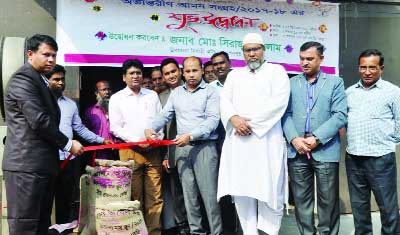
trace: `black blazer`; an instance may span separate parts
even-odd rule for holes
[[[58,149],[64,148],[69,139],[59,130],[60,112],[57,102],[55,98],[47,87],[40,74],[28,63],[15,72],[8,83],[4,100],[5,104],[5,112],[7,128],[7,132],[2,169],[9,171],[35,172],[49,174],[56,174],[58,171],[58,160],[59,156]]]

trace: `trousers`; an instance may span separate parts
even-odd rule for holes
[[[347,173],[350,198],[354,221],[355,231],[355,235],[373,235],[370,210],[371,211],[370,203],[371,195],[371,191],[373,192],[380,211],[382,225],[381,230],[381,235],[391,235],[396,234],[396,229],[399,216],[397,200],[397,178],[395,153],[393,152],[379,157],[360,156],[352,155],[347,153],[346,162],[346,173]]]
[[[340,219],[339,196],[339,162],[325,162],[315,161],[313,158],[309,159],[304,155],[298,155],[292,159],[288,159],[288,168],[295,207],[296,221],[300,234],[305,235],[310,235],[317,234],[317,230],[314,223],[314,205],[315,201],[314,194],[314,175],[316,179],[317,197],[318,223],[318,230],[320,235],[337,235],[339,232]]]
[[[218,165],[218,157],[215,142],[207,142],[193,146],[189,145],[182,147],[177,147],[176,152],[176,161],[178,171],[182,184],[185,206],[187,213],[190,230],[191,234],[207,234],[206,228],[203,225],[203,217],[201,212],[202,202],[204,203],[204,207],[207,215],[208,222],[212,235],[217,235],[222,234],[222,224],[220,208],[217,199]]]
[[[140,201],[141,209],[143,213],[146,226],[150,235],[161,235],[161,216],[163,201],[161,191],[162,158],[159,149],[156,148],[147,152],[139,152],[128,149],[123,149],[119,150],[120,158],[122,161],[135,160],[132,176],[132,200],[136,200]]]
[[[55,175],[50,175],[38,173],[6,171],[3,171],[5,179],[5,183],[7,199],[7,217],[9,228],[9,235],[47,235],[48,229],[50,225],[50,219],[54,193]]]

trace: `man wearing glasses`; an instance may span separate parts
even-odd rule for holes
[[[145,140],[144,129],[151,124],[154,118],[160,113],[162,108],[160,101],[156,92],[142,87],[143,75],[144,67],[142,61],[135,59],[127,59],[122,65],[122,76],[125,83],[126,87],[110,97],[109,107],[110,129],[114,136],[121,139],[125,142],[135,142]],[[128,148],[119,150],[120,160],[124,161],[133,160],[135,162],[132,174],[132,199],[140,201],[141,207],[146,225],[150,235],[161,235],[161,215],[163,202],[161,190],[162,159],[160,149],[144,144]],[[161,130],[157,135],[162,139],[163,135]]]
[[[226,195],[233,196],[239,218],[244,234],[258,234],[258,228],[270,235],[278,234],[283,213],[285,170],[284,143],[281,125],[281,119],[286,109],[289,98],[290,90],[289,80],[286,72],[282,66],[269,63],[264,60],[264,43],[261,35],[256,33],[248,33],[243,40],[243,48],[244,56],[247,66],[233,70],[229,73],[220,95],[221,120],[226,129],[226,136],[222,151],[218,182],[218,199]]]
[[[300,48],[300,62],[302,73],[290,79],[291,95],[288,106],[282,121],[283,130],[288,144],[288,168],[295,207],[296,219],[299,233],[303,235],[308,234],[338,235],[339,230],[340,209],[339,204],[339,163],[341,154],[339,130],[347,123],[347,105],[343,79],[337,76],[326,74],[319,68],[324,59],[324,46],[317,42],[310,41],[303,44]],[[314,177],[316,178],[318,214],[318,234],[314,222],[314,184]]]
[[[346,90],[348,101],[348,117],[347,136],[348,142],[346,164],[351,205],[354,219],[355,235],[372,234],[370,199],[372,190],[380,210],[382,227],[381,234],[395,234],[398,217],[396,164],[395,151],[396,146],[400,141],[400,88],[381,78],[384,67],[384,58],[381,52],[375,49],[369,49],[362,52],[359,57],[359,67],[360,81]]]

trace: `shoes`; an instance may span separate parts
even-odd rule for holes
[[[189,227],[184,227],[186,228],[180,228],[179,231],[179,235],[190,235],[190,231]]]
[[[179,231],[179,235],[190,235],[190,229],[188,224],[186,223],[182,223],[181,225],[180,223],[178,227]]]
[[[175,227],[173,228],[162,230],[161,235],[178,235],[179,233],[178,229]]]

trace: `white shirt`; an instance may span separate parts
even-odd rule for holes
[[[115,136],[127,142],[136,142],[145,139],[144,130],[151,127],[151,124],[157,114],[161,112],[162,107],[160,101],[156,92],[145,88],[141,88],[139,94],[135,95],[129,87],[127,87],[111,96],[109,104],[109,110],[110,130]],[[160,136],[161,140],[164,136]]]
[[[209,83],[209,85],[215,87],[217,90],[219,94],[224,86],[218,79],[215,80]]]

